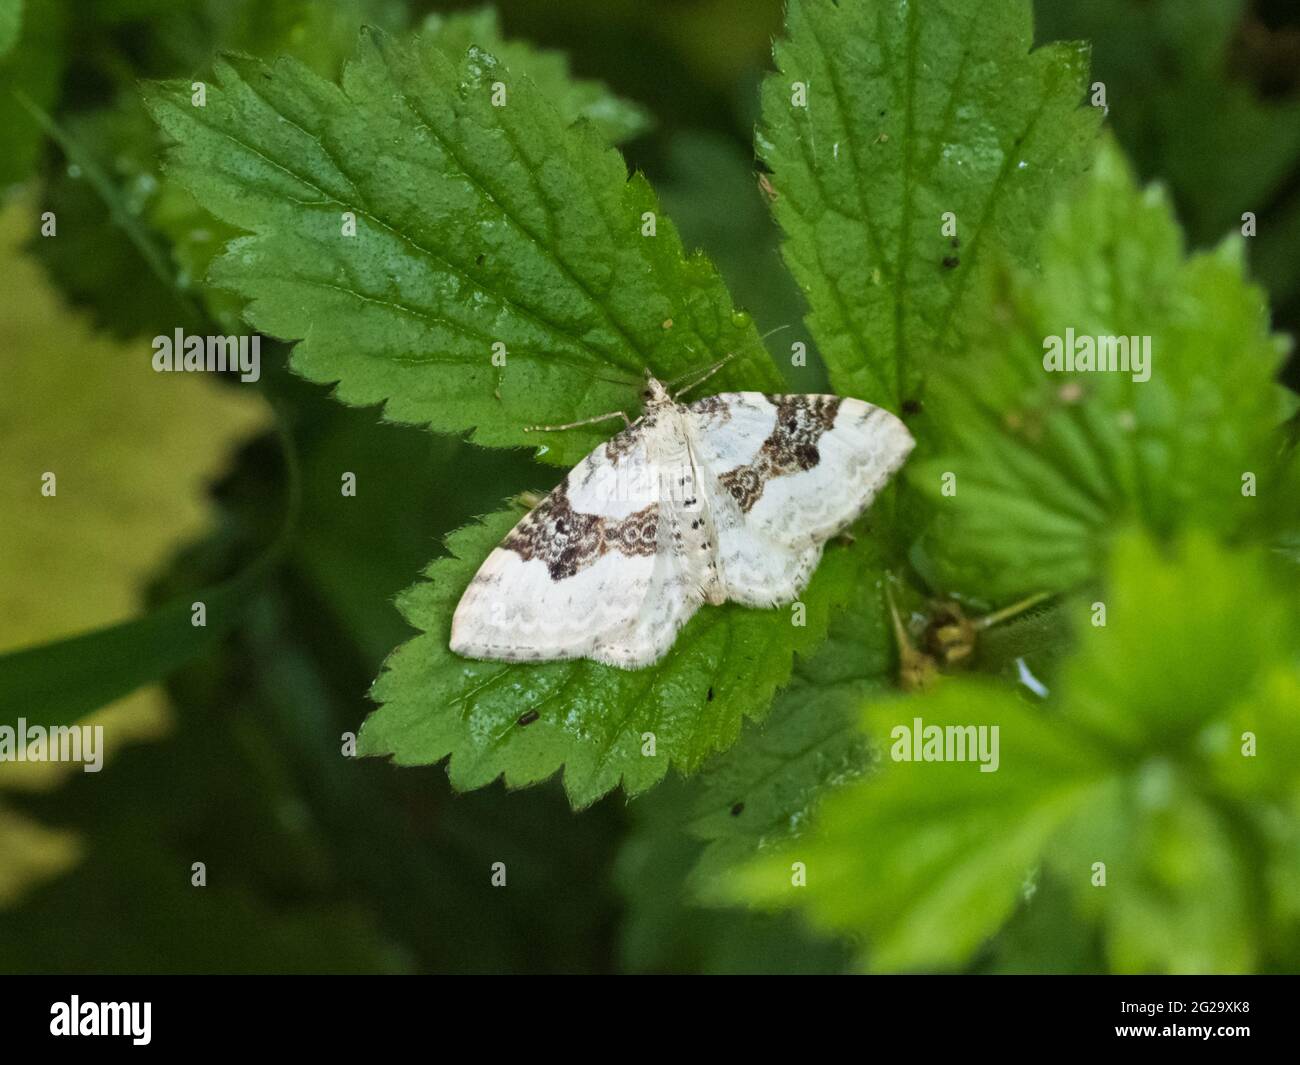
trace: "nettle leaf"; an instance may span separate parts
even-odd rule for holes
[[[922,545],[918,563],[934,585],[991,600],[1075,586],[1095,576],[1113,530],[1135,520],[1162,537],[1192,525],[1260,538],[1284,520],[1300,488],[1294,457],[1284,460],[1278,428],[1296,402],[1275,380],[1287,346],[1270,332],[1265,299],[1243,276],[1240,239],[1230,240],[1214,251],[1184,257],[1180,231],[1160,189],[1140,190],[1118,149],[1106,140],[1086,183],[1056,211],[1043,240],[1041,275],[1016,272],[1006,277],[995,308],[962,361],[933,381],[928,404],[938,455],[909,467],[909,481],[934,498],[937,517]],[[1135,353],[1150,337],[1149,381],[1138,372],[1047,372],[1044,359],[1051,337],[1068,343],[1074,337],[1122,337]]]
[[[560,423],[635,406],[640,374],[648,367],[665,379],[735,354],[717,379],[720,388],[779,388],[781,381],[748,315],[736,311],[714,267],[701,255],[688,256],[643,177],[628,178],[624,162],[587,121],[570,124],[534,82],[476,47],[454,64],[430,38],[401,43],[367,30],[338,87],[288,59],[272,66],[233,55],[220,62],[204,108],[192,106],[189,83],[159,83],[146,89],[146,104],[174,140],[169,169],[207,210],[254,235],[235,240],[211,266],[209,281],[249,299],[248,322],[277,338],[301,338],[293,352],[293,369],[315,382],[335,382],[338,399],[353,405],[385,403],[385,417],[445,431],[473,430],[476,443],[496,446],[543,445],[544,458],[572,465],[609,434],[595,427],[545,435],[525,431],[531,425]]]
[[[458,61],[474,43],[498,56],[513,72],[530,76],[568,122],[587,117],[612,142],[642,133],[647,118],[638,106],[614,96],[598,82],[568,79],[564,56],[501,37],[495,13],[488,11],[429,16],[423,30],[452,63]],[[289,54],[323,76],[335,77],[355,48],[357,26],[363,23],[390,28],[396,13],[364,0],[352,0],[342,7],[324,6],[305,0],[294,0],[293,17],[266,27],[258,22],[259,8],[249,11],[230,28],[222,43],[228,49],[266,57]],[[212,261],[241,230],[212,217],[175,181],[161,182],[148,214],[151,222],[170,239],[182,282],[205,278]],[[244,303],[236,294],[206,286],[200,293],[207,309],[229,332],[237,329]],[[310,32],[301,32],[304,18],[310,23]],[[163,35],[184,40],[185,33]],[[306,10],[298,11],[296,5],[306,3]]]
[[[809,322],[837,390],[895,409],[918,397],[926,364],[953,348],[986,299],[990,262],[1002,253],[1019,262],[1033,262],[1036,236],[1055,193],[1086,166],[1099,114],[1081,106],[1086,82],[1087,49],[1060,43],[1031,52],[1032,22],[1029,0],[897,4],[878,0],[791,0],[787,16],[789,38],[776,45],[777,71],[763,85],[763,124],[757,143],[777,194],[774,213],[787,235],[784,254],[810,305]]]
[[[229,293],[207,288],[192,293],[193,283],[204,278],[210,259],[241,231],[219,223],[174,182],[161,182],[160,132],[145,110],[137,89],[139,75],[189,70],[202,79],[215,50],[234,50],[266,57],[289,54],[324,76],[335,76],[352,53],[360,24],[401,25],[406,16],[386,0],[272,0],[227,0],[218,19],[204,4],[152,3],[147,13],[131,0],[126,13],[108,4],[95,5],[78,28],[84,38],[101,40],[105,68],[90,75],[119,87],[107,105],[45,120],[66,159],[46,167],[43,207],[56,212],[63,240],[34,237],[31,246],[63,290],[92,309],[100,326],[123,336],[164,334],[181,325],[187,332],[206,333],[191,301],[195,296],[226,333],[239,332],[243,302]],[[128,36],[134,62],[130,67],[112,59]],[[154,246],[170,244],[171,261]]]
[[[568,59],[564,53],[537,47],[528,42],[503,39],[496,10],[489,7],[473,11],[429,15],[421,29],[452,63],[458,62],[472,47],[488,52],[513,73],[527,76],[552,103],[566,121],[586,119],[611,143],[620,143],[647,132],[653,124],[649,112],[633,102],[617,97],[602,82],[576,78],[570,73]]]
[[[717,898],[717,880],[737,863],[798,836],[810,827],[813,807],[827,793],[867,773],[878,756],[860,725],[861,705],[892,688],[896,657],[884,599],[884,567],[866,543],[867,563],[845,608],[834,614],[826,641],[809,658],[798,661],[792,681],[778,696],[766,721],[747,730],[735,746],[717,759],[701,775],[689,825],[690,832],[709,843],[691,876],[693,889],[705,901]]]
[[[687,774],[738,739],[744,718],[763,718],[777,689],[790,678],[793,654],[809,652],[825,638],[830,614],[862,579],[871,555],[864,543],[830,545],[801,602],[806,612],[801,626],[793,609],[749,610],[731,604],[703,609],[688,623],[667,655],[649,668],[626,671],[585,660],[526,665],[466,660],[448,650],[453,609],[484,557],[522,516],[522,507],[493,515],[452,535],[446,543],[452,556],[430,564],[425,581],[409,589],[398,601],[405,618],[424,633],[394,651],[371,693],[382,706],[368,717],[357,739],[360,754],[389,755],[400,765],[431,764],[450,755],[449,774],[457,789],[476,788],[502,777],[510,788],[544,781],[564,766],[564,785],[574,807],[586,806],[621,783],[628,795],[640,794],[663,778],[670,764]]]
[[[1101,931],[1109,966],[1116,971],[1218,972],[1248,970],[1300,933],[1300,869],[1293,815],[1300,800],[1300,774],[1289,754],[1300,748],[1300,628],[1294,575],[1263,552],[1229,553],[1203,534],[1180,540],[1172,558],[1143,535],[1122,538],[1110,568],[1107,625],[1081,627],[1078,646],[1049,702],[1036,704],[986,680],[949,680],[922,697],[874,703],[866,712],[867,727],[889,751],[879,771],[829,797],[817,814],[818,830],[737,870],[726,884],[726,897],[804,910],[817,927],[864,936],[864,962],[877,970],[947,968],[966,964],[1019,906],[1023,913],[1037,869],[1046,869]],[[918,718],[923,726],[998,726],[997,769],[985,773],[974,760],[896,760],[899,725],[909,732]],[[803,862],[807,886],[792,887],[792,863]],[[1258,759],[1246,736],[1272,754]],[[1104,863],[1105,888],[1097,886],[1098,862]]]

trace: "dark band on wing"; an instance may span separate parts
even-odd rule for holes
[[[822,435],[833,427],[840,405],[840,397],[815,395],[785,395],[771,397],[777,409],[775,426],[752,462],[721,475],[719,481],[745,513],[761,498],[766,482],[775,477],[813,469],[820,461],[818,442]]]
[[[604,454],[610,463],[616,465],[624,458],[642,444],[647,432],[653,429],[658,421],[653,414],[644,416],[605,443]]]
[[[567,482],[563,482],[541,503],[528,514],[501,544],[503,549],[514,551],[525,560],[538,559],[545,563],[552,580],[559,581],[574,575],[611,550],[627,556],[643,556],[656,554],[659,516],[657,504],[652,504],[619,521],[573,510],[567,495]]]

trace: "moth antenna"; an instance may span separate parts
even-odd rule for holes
[[[669,386],[681,381],[687,379],[696,374],[711,372],[724,365],[739,354],[738,352],[731,352],[724,356],[722,359],[703,368],[696,367],[662,383]]]
[[[595,379],[608,383],[629,387],[640,387],[640,381],[636,379],[621,378],[603,375],[598,373],[592,372],[589,376]]]
[[[722,359],[715,363],[704,371],[702,376],[692,383],[681,388],[673,397],[676,398],[697,387],[719,372],[725,365],[739,354],[738,352],[730,352]],[[670,386],[682,377],[680,377],[668,383]],[[689,373],[681,376],[686,377],[690,376]]]

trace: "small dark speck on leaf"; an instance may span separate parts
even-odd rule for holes
[[[713,687],[709,687],[706,694],[706,701],[712,701],[714,698],[714,692],[712,688]]]
[[[480,266],[484,264],[485,260],[485,254],[481,253],[477,255],[475,260],[476,264]]]
[[[539,719],[540,713],[535,710],[529,710],[518,718],[518,725],[522,727],[532,724]]]
[[[730,808],[730,814],[734,817],[738,816],[743,812],[745,803],[741,802],[737,802]]]
[[[914,398],[910,398],[903,401],[901,408],[903,413],[909,415],[915,415],[920,413],[922,409],[922,403],[918,400]]]
[[[960,261],[959,257],[955,256],[948,256],[943,258],[942,263],[943,267],[947,269],[951,269],[955,268],[959,265]]]

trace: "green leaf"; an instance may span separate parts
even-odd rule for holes
[[[837,390],[898,410],[904,402],[917,399],[927,365],[953,349],[986,300],[991,264],[1001,254],[1032,263],[1037,233],[1054,194],[1085,167],[1099,117],[1081,106],[1087,71],[1086,48],[1060,44],[1032,51],[1029,0],[994,0],[988,3],[895,4],[879,0],[790,0],[787,17],[789,39],[776,44],[777,72],[765,81],[759,149],[778,195],[773,209],[787,236],[785,258],[809,300],[809,323]],[[955,215],[956,236],[942,231],[946,212]],[[805,106],[795,97],[805,87]]]
[[[325,77],[335,77],[353,48],[361,24],[401,27],[406,17],[387,0],[231,0],[220,5],[130,0],[124,4],[97,2],[78,26],[83,39],[98,41],[94,54],[74,53],[76,79],[118,86],[107,105],[45,119],[64,157],[51,160],[44,174],[43,207],[57,214],[60,240],[37,238],[31,246],[64,292],[92,309],[102,327],[123,336],[164,334],[181,325],[189,332],[208,333],[195,318],[192,296],[200,296],[225,333],[239,332],[242,301],[216,290],[189,291],[205,274],[211,258],[239,232],[216,221],[175,184],[161,181],[160,133],[144,109],[138,90],[139,77],[185,71],[203,80],[215,50],[232,49],[263,56],[291,55]],[[152,247],[165,240],[171,242],[173,262]],[[130,66],[113,59],[125,50],[134,58]]]
[[[4,58],[12,48],[19,38],[22,22],[23,0],[0,0],[0,59]]]
[[[209,281],[251,300],[245,316],[259,330],[283,338],[302,338],[292,353],[294,370],[317,382],[335,382],[338,399],[353,405],[385,403],[385,417],[447,431],[474,429],[474,441],[493,446],[538,445],[549,460],[571,465],[609,434],[598,428],[543,435],[525,429],[635,407],[639,374],[648,366],[664,379],[736,354],[719,376],[720,387],[779,388],[780,380],[748,315],[738,314],[713,267],[700,255],[688,257],[645,180],[627,177],[624,163],[587,122],[570,125],[534,83],[476,48],[455,65],[427,38],[403,45],[371,30],[336,87],[287,59],[272,67],[233,55],[220,63],[204,108],[191,106],[188,82],[148,86],[147,105],[174,145],[169,169],[208,211],[254,235],[236,240],[211,268]],[[343,236],[344,214],[355,215],[356,236]],[[656,236],[641,235],[653,214]]]
[[[885,595],[883,562],[870,563],[844,609],[833,614],[827,639],[810,658],[798,660],[792,682],[778,695],[769,718],[746,731],[736,745],[701,772],[690,830],[708,843],[691,877],[693,891],[707,902],[726,898],[728,871],[759,852],[781,846],[813,829],[815,806],[829,794],[871,771],[881,756],[860,727],[861,707],[894,691],[898,669],[897,653]],[[1058,610],[1044,610],[994,627],[979,636],[978,663],[987,672],[1005,671],[1015,678],[1014,659],[1028,656],[1038,677],[1050,677],[1068,636]]]
[[[209,520],[206,487],[238,446],[267,423],[265,406],[254,394],[221,387],[202,375],[155,375],[149,368],[147,342],[119,343],[92,332],[50,289],[38,264],[18,249],[42,224],[33,196],[22,196],[0,213],[0,273],[5,277],[6,297],[0,304],[0,348],[6,355],[6,387],[0,390],[0,514],[0,724],[12,729],[21,717],[31,726],[66,725],[97,709],[92,722],[104,731],[99,756],[116,759],[122,748],[163,732],[169,720],[166,696],[154,683],[228,633],[271,560],[265,557],[228,584],[194,590],[182,600],[139,617],[146,582],[179,545],[202,530]],[[76,766],[66,763],[5,760],[0,772],[0,907],[78,862],[83,850],[75,833],[51,830],[12,810],[8,797],[15,789],[50,788]],[[192,624],[192,603],[202,601],[209,612],[205,628]]]
[[[1191,776],[1157,761],[1128,776],[1113,778],[1091,796],[1047,853],[1057,874],[1069,878],[1081,916],[1102,928],[1108,965],[1115,972],[1235,973],[1251,971],[1258,963],[1261,931],[1252,914],[1253,895],[1261,878],[1256,856],[1247,852],[1251,836],[1198,791]],[[1097,875],[1098,863],[1105,863],[1105,885],[1091,879]]]
[[[620,959],[624,969],[635,972],[734,974],[786,974],[843,972],[852,955],[848,945],[837,939],[815,937],[795,913],[763,913],[746,907],[702,907],[689,884],[705,845],[684,830],[698,790],[692,782],[670,779],[651,794],[638,798],[627,810],[632,825],[618,853],[614,879],[624,898],[624,915],[620,930]]]
[[[1223,972],[1249,970],[1277,943],[1296,942],[1300,877],[1292,815],[1300,798],[1300,773],[1292,756],[1300,745],[1300,628],[1294,577],[1261,552],[1228,553],[1203,534],[1182,540],[1172,558],[1141,535],[1121,539],[1110,569],[1107,624],[1086,627],[1050,701],[1035,705],[985,680],[949,681],[923,697],[877,703],[867,709],[867,724],[891,752],[879,772],[830,796],[817,816],[819,830],[738,870],[727,885],[728,897],[803,909],[819,928],[863,935],[866,962],[875,969],[952,968],[969,962],[1031,892],[1040,865],[1068,890],[1075,908],[1100,929],[1109,966],[1115,971]],[[972,761],[903,761],[901,743],[917,719],[925,726],[998,726],[997,769],[986,773]],[[1273,751],[1267,760],[1246,752],[1246,731]],[[792,886],[792,862],[806,866],[806,887]]]
[[[66,60],[67,13],[61,0],[44,0],[37,3],[23,5],[17,40],[8,53],[0,58],[0,187],[26,180],[36,165],[43,141],[43,132],[20,100],[25,97],[48,111],[57,98]]]
[[[1131,748],[1185,751],[1195,743],[1208,719],[1252,697],[1255,684],[1270,678],[1273,665],[1293,659],[1300,650],[1300,630],[1296,630],[1294,604],[1285,598],[1275,576],[1248,557],[1245,561],[1225,555],[1206,538],[1196,537],[1179,546],[1178,565],[1170,565],[1147,542],[1129,536],[1120,541],[1111,564],[1112,574],[1104,601],[1104,625],[1080,625],[1077,652],[1067,666],[1061,683],[1071,692],[1074,717],[1108,742]],[[1152,668],[1179,646],[1198,649],[1172,670]],[[1300,735],[1300,722],[1270,738],[1272,747],[1285,735]]]
[[[1013,916],[979,956],[973,971],[980,973],[1007,973],[1023,975],[1102,973],[1106,968],[1095,923],[1080,920],[1073,895],[1058,877],[1041,868],[1027,880],[1021,893],[1021,900]]]
[[[323,77],[336,77],[355,47],[357,29],[364,24],[397,30],[405,15],[376,0],[350,0],[341,7],[302,0],[282,0],[269,7],[260,1],[244,6],[224,29],[223,47],[268,58],[280,54],[297,58]],[[559,54],[536,50],[524,43],[501,38],[494,11],[429,16],[424,30],[449,59],[457,62],[473,42],[503,57],[507,66],[533,78],[570,122],[586,115],[612,140],[635,135],[644,129],[645,116],[637,106],[614,97],[597,82],[569,79],[564,59]],[[183,280],[202,279],[227,242],[241,235],[239,229],[213,218],[177,182],[167,180],[150,208],[150,221],[173,241],[173,251]],[[237,329],[244,301],[234,294],[209,287],[202,292],[208,310],[231,331]],[[164,23],[160,35],[170,40],[187,36]],[[179,62],[199,62],[197,57],[185,57]]]
[[[33,105],[28,110],[62,152],[65,162],[47,180],[42,191],[42,209],[54,213],[59,228],[56,239],[34,234],[27,249],[43,262],[55,282],[71,299],[88,304],[101,328],[123,337],[169,333],[176,327],[203,334],[205,324],[190,293],[186,291],[156,234],[146,222],[146,212],[157,191],[156,131],[134,94],[121,98],[115,106],[73,117],[65,128]]]
[[[236,620],[238,609],[270,559],[263,559],[225,587],[208,589],[136,620],[144,583],[179,544],[201,531],[209,517],[204,487],[239,444],[268,424],[266,405],[254,394],[221,387],[203,375],[158,375],[149,368],[147,342],[128,344],[96,335],[54,295],[36,262],[18,253],[18,244],[41,223],[31,199],[23,198],[0,214],[0,271],[6,276],[9,296],[0,307],[0,348],[14,354],[0,402],[5,454],[0,481],[0,649],[25,648],[0,656],[0,721],[25,716],[34,724],[66,723],[159,678],[209,644]],[[155,719],[160,712],[157,695],[137,700],[128,713]],[[193,626],[189,609],[197,597],[208,603],[208,627]],[[32,417],[33,396],[57,399],[40,417]]]
[[[813,655],[797,663],[793,680],[780,692],[766,721],[746,729],[738,743],[706,768],[699,780],[689,829],[708,844],[691,876],[693,889],[705,900],[717,899],[717,881],[733,865],[800,835],[811,826],[813,806],[828,793],[851,782],[869,770],[878,756],[859,726],[862,703],[892,688],[896,659],[883,594],[884,566],[871,557],[871,544],[863,544],[868,562],[855,584],[850,601],[832,616],[827,639]]]
[[[619,878],[630,907],[623,944],[628,963],[637,969],[747,972],[841,971],[849,948],[843,942],[816,937],[791,915],[760,914],[722,905],[727,872],[738,863],[796,838],[811,827],[813,806],[819,798],[867,773],[877,756],[858,724],[862,700],[887,688],[894,673],[894,654],[883,597],[883,566],[870,542],[864,544],[864,564],[849,601],[832,615],[827,638],[811,656],[797,659],[792,681],[777,697],[766,720],[747,726],[736,745],[711,761],[693,782],[670,782],[633,805],[638,828],[620,855]]]
[[[576,78],[570,73],[568,59],[563,53],[539,48],[527,42],[505,39],[502,35],[496,10],[487,6],[476,11],[429,15],[421,29],[450,62],[457,63],[472,47],[489,53],[513,74],[527,76],[541,93],[549,99],[564,120],[571,122],[583,119],[591,123],[607,141],[614,144],[632,139],[648,131],[653,126],[649,112],[638,105],[615,96],[602,82]]]
[[[862,544],[830,546],[803,598],[807,624],[795,625],[790,609],[750,610],[731,604],[704,608],[687,624],[666,656],[653,666],[631,672],[584,660],[527,665],[471,661],[452,654],[448,647],[452,610],[483,559],[521,517],[523,508],[512,508],[463,529],[447,540],[451,557],[430,564],[427,581],[410,588],[399,600],[399,609],[423,634],[394,651],[371,694],[382,706],[365,721],[357,744],[361,754],[391,755],[398,764],[430,764],[451,755],[448,771],[458,789],[478,788],[502,776],[510,788],[537,783],[564,767],[564,785],[574,807],[584,807],[620,784],[631,797],[663,779],[670,764],[688,774],[737,740],[744,718],[762,719],[777,688],[789,680],[794,653],[807,653],[825,638],[830,613],[862,578],[868,554]],[[654,754],[646,754],[647,733],[654,735]]]
[[[1085,766],[1096,758],[1073,732],[1056,727],[1041,712],[985,681],[968,680],[945,685],[926,698],[887,701],[868,710],[871,729],[893,748],[893,729],[910,727],[915,718],[937,727],[976,725],[1000,728],[999,769],[985,774],[974,762],[890,762],[860,785],[830,796],[819,816],[821,832],[739,871],[734,888],[738,893],[766,903],[790,904],[801,900],[814,926],[865,933],[870,964],[876,970],[948,967],[965,960],[1012,912],[1027,875],[1053,831],[1075,810],[1089,781]],[[807,887],[792,886],[792,862],[805,863]]]
[[[1294,812],[1300,797],[1300,596],[1294,574],[1268,566],[1256,554],[1230,555],[1202,535],[1183,540],[1170,560],[1146,540],[1127,538],[1119,542],[1111,568],[1105,627],[1082,627],[1079,650],[1062,682],[1069,716],[1114,750],[1115,774],[1054,844],[1049,858],[1075,890],[1083,911],[1101,922],[1111,967],[1117,971],[1240,972],[1253,970],[1275,946],[1300,934],[1300,913],[1286,902],[1300,896],[1300,865],[1293,863],[1297,838]],[[1092,862],[1106,863],[1107,887],[1091,887]],[[1258,753],[1247,753],[1247,736],[1254,736]]]
[[[254,644],[251,625],[224,641],[220,653],[169,688],[182,709],[163,740],[122,750],[105,773],[72,773],[62,787],[33,801],[10,795],[55,825],[76,829],[78,868],[32,890],[15,905],[0,909],[1,966],[7,971],[48,972],[91,971],[317,972],[410,971],[410,953],[394,954],[394,908],[382,911],[364,882],[373,875],[365,871],[343,891],[338,890],[337,864],[356,854],[353,868],[381,866],[388,877],[419,860],[408,836],[390,850],[383,837],[392,812],[367,803],[367,789],[354,773],[332,774],[328,790],[313,782],[310,752],[319,743],[329,750],[331,770],[338,767],[337,731],[304,715],[290,728],[280,727],[267,687],[283,700],[299,696],[317,713],[330,705],[333,689],[325,685],[303,690],[294,656],[285,651],[301,637],[301,626],[282,623]],[[367,863],[327,830],[332,802],[346,803],[349,817],[376,815],[367,825]],[[94,909],[85,902],[98,891],[115,898],[113,927],[96,936]],[[440,896],[421,916],[436,923],[449,886],[444,876],[436,891],[403,881],[414,894]],[[200,891],[190,885],[190,866],[201,854],[212,876]],[[5,840],[5,811],[0,808],[0,844],[31,846],[35,839]],[[283,673],[265,678],[258,650]],[[264,613],[267,596],[262,594],[254,616]],[[376,860],[376,851],[392,855],[392,861]],[[203,583],[188,573],[185,584]],[[303,816],[284,817],[290,807]]]
[[[1269,67],[1267,50],[1286,42],[1285,29],[1272,30],[1253,13],[1247,0],[1096,0],[1087,4],[1042,4],[1041,27],[1052,36],[1086,39],[1093,43],[1094,76],[1105,84],[1109,120],[1142,175],[1167,181],[1194,245],[1218,241],[1226,231],[1240,229],[1244,210],[1257,214],[1260,240],[1269,239],[1277,225],[1270,209],[1300,156],[1300,104],[1278,92],[1273,100],[1262,97],[1267,86],[1250,83]]]
[[[161,607],[140,618],[61,640],[0,655],[0,719],[10,721],[22,717],[32,726],[66,725],[168,675],[213,645],[241,619],[243,609],[279,555],[267,553],[226,584],[196,591],[193,596]],[[202,601],[212,620],[199,628],[192,623],[193,603]]]
[[[1275,380],[1286,346],[1271,334],[1263,295],[1243,278],[1240,240],[1229,241],[1216,250],[1184,257],[1181,235],[1160,189],[1139,189],[1118,150],[1107,140],[1084,186],[1055,212],[1043,240],[1041,275],[1017,271],[1004,280],[994,311],[960,364],[934,381],[928,406],[936,455],[909,466],[909,481],[933,497],[936,517],[918,556],[932,585],[992,601],[1077,586],[1095,576],[1113,531],[1134,520],[1163,538],[1191,525],[1259,539],[1293,508],[1300,484],[1294,459],[1282,462],[1278,428],[1296,402]],[[1047,339],[1069,335],[1150,338],[1149,381],[1132,372],[1047,372],[1044,362]],[[1245,474],[1254,475],[1255,493],[1246,493]],[[947,474],[955,475],[955,493],[944,490]]]

